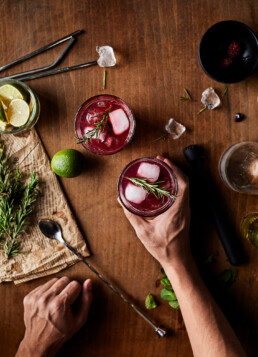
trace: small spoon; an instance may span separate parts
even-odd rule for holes
[[[58,241],[64,245],[84,263],[93,273],[97,275],[99,279],[103,282],[116,294],[125,302],[137,313],[149,324],[152,326],[160,338],[164,337],[166,334],[165,330],[158,327],[148,318],[132,303],[126,298],[104,278],[84,259],[82,255],[65,242],[62,236],[62,233],[60,225],[54,221],[46,219],[43,219],[38,221],[39,228],[44,235],[49,238]]]

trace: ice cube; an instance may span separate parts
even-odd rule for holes
[[[109,114],[109,120],[112,126],[113,131],[115,135],[120,135],[126,131],[129,127],[129,121],[125,113],[122,109],[118,109],[113,111]]]
[[[153,182],[157,181],[160,174],[160,167],[157,165],[144,162],[140,164],[137,172],[137,176],[144,177],[142,178],[147,178],[149,182]]]
[[[97,45],[96,50],[100,57],[99,58],[97,61],[98,65],[101,67],[108,67],[115,66],[116,62],[116,59],[114,53],[113,48],[109,46],[98,46]]]
[[[219,97],[212,87],[210,87],[206,89],[202,94],[201,102],[209,109],[214,109],[221,104],[219,103],[221,102]]]
[[[172,118],[170,118],[167,125],[165,126],[165,130],[171,135],[173,139],[177,139],[185,132],[186,128],[186,127],[181,124],[177,122]]]
[[[105,145],[110,148],[115,144],[115,138],[111,136],[107,136],[105,141]]]
[[[131,183],[128,183],[125,190],[125,196],[127,200],[136,204],[139,204],[144,201],[147,195],[147,193],[143,188],[136,186]]]
[[[105,133],[102,132],[102,130],[100,134],[97,138],[97,133],[94,134],[94,136],[89,135],[88,132],[96,128],[95,126],[88,126],[86,127],[85,127],[83,136],[88,139],[92,138],[94,139],[98,139],[102,141],[100,142],[104,142],[105,138]]]

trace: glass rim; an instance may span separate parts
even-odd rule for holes
[[[30,129],[35,126],[38,121],[40,114],[40,102],[37,96],[29,86],[23,82],[15,79],[9,78],[11,79],[0,79],[0,87],[2,83],[5,84],[12,84],[14,83],[18,85],[28,92],[29,94],[32,98],[35,104],[30,115],[29,119],[23,126],[10,130],[6,131],[0,130],[0,134],[16,134]],[[35,119],[36,115],[37,117],[35,121]]]
[[[143,157],[134,160],[127,164],[121,172],[119,176],[117,184],[117,188],[119,199],[122,205],[130,212],[136,215],[144,217],[155,217],[165,212],[172,206],[175,201],[175,198],[171,198],[165,205],[157,209],[151,213],[149,211],[145,213],[137,213],[125,205],[122,199],[119,188],[120,183],[122,180],[122,176],[128,167],[138,161],[143,160],[150,160],[158,163],[162,163],[167,170],[171,175],[173,177],[175,186],[175,190],[174,194],[177,195],[178,191],[178,183],[177,178],[172,168],[167,164],[163,161],[159,159],[151,157]]]
[[[133,124],[133,129],[130,136],[129,140],[125,143],[124,142],[123,146],[111,152],[107,152],[99,153],[101,152],[96,152],[87,147],[82,144],[83,147],[90,152],[94,154],[103,156],[107,155],[111,155],[117,153],[125,148],[132,140],[135,133],[136,127],[136,120],[134,114],[132,110],[126,102],[122,99],[121,98],[111,94],[99,94],[89,98],[81,104],[81,105],[77,111],[75,116],[74,123],[74,127],[75,135],[78,140],[80,140],[80,137],[78,137],[76,127],[77,122],[79,113],[84,106],[86,104],[92,100],[99,97],[110,97],[122,102],[126,105],[130,112],[131,113],[134,125]]]

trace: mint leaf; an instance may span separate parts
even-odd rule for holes
[[[177,300],[175,301],[169,301],[169,305],[173,308],[177,310],[181,309],[180,308],[178,301]]]
[[[214,260],[213,256],[211,255],[207,257],[202,263],[202,265],[204,265],[211,264]]]
[[[236,269],[229,269],[222,271],[217,277],[218,284],[223,288],[228,287],[234,283],[238,273],[238,270]]]
[[[170,282],[168,278],[167,277],[163,277],[160,281],[160,283],[164,285],[164,289],[165,288],[169,290],[173,290]]]
[[[153,309],[157,307],[157,304],[152,294],[148,294],[145,300],[145,305],[146,309]]]
[[[168,290],[164,288],[163,290],[162,288],[160,295],[163,300],[169,301],[173,301],[177,300],[177,298],[174,292],[170,290]]]

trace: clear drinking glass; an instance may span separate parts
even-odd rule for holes
[[[121,150],[131,141],[135,131],[136,122],[133,113],[126,103],[121,99],[112,95],[100,95],[93,97],[84,102],[77,112],[75,120],[75,132],[77,137],[85,148],[95,154],[102,155],[109,155],[117,153]],[[101,120],[105,119],[104,115],[109,111],[109,116],[108,120],[101,130],[100,136],[94,137],[86,142],[82,140],[87,138],[87,133],[95,127]],[[120,125],[125,122],[125,130],[123,130],[123,126]],[[113,119],[115,122],[115,128],[113,125]]]
[[[6,129],[8,130],[4,131],[0,130],[0,134],[15,134],[24,132],[29,130],[32,129],[37,122],[39,118],[40,112],[40,103],[38,98],[36,94],[32,91],[30,87],[24,83],[20,81],[12,79],[7,79],[9,80],[0,80],[0,86],[7,84],[9,84],[13,85],[23,92],[27,96],[27,100],[30,108],[31,109],[29,118],[25,125],[24,125],[20,127],[12,127]]]
[[[160,160],[155,158],[147,158],[138,159],[131,162],[124,168],[120,175],[118,182],[118,193],[121,203],[130,211],[135,214],[146,217],[152,217],[157,216],[169,209],[174,202],[177,194],[178,188],[177,179],[173,171],[167,164]],[[138,200],[137,193],[133,202],[129,200],[126,194],[126,190],[128,185],[132,185],[131,181],[127,178],[142,178],[142,175],[139,175],[139,168],[142,163],[145,163],[157,166],[159,167],[159,175],[154,183],[158,181],[163,181],[160,185],[168,190],[171,195],[172,196],[168,197],[156,198],[152,193],[148,193],[144,199],[141,202],[135,203]]]
[[[242,142],[233,145],[228,148],[222,155],[219,162],[219,172],[222,179],[225,184],[230,188],[235,191],[242,193],[257,195],[258,193],[258,142]]]

